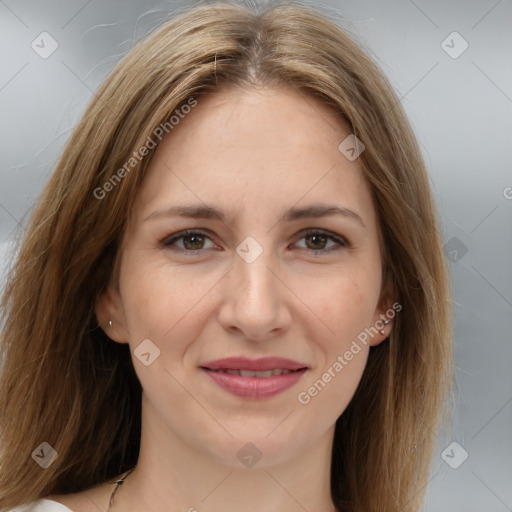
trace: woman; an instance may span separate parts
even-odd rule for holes
[[[418,145],[393,90],[373,61],[338,27],[308,5],[274,3],[259,10],[239,3],[215,2],[183,10],[136,46],[108,76],[75,130],[33,214],[3,297],[5,324],[2,332],[0,506],[5,511],[26,504],[32,511],[248,510],[419,511],[430,467],[436,423],[447,392],[451,366],[451,329],[450,293],[435,208]]]

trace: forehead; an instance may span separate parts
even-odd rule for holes
[[[170,146],[184,143],[183,139],[193,131],[195,139],[205,144],[214,143],[218,150],[236,151],[238,149],[261,151],[262,147],[273,152],[273,156],[293,147],[297,150],[314,146],[318,147],[319,137],[324,141],[318,149],[336,144],[341,131],[347,135],[351,132],[340,118],[335,115],[328,106],[318,99],[284,85],[254,89],[247,89],[231,86],[224,86],[215,93],[200,98],[198,107],[185,118],[171,138]],[[183,134],[185,125],[188,129],[188,134]]]
[[[136,201],[139,217],[149,214],[151,209],[180,204],[203,202],[210,205],[233,206],[271,215],[267,207],[288,208],[299,202],[313,201],[338,202],[352,209],[363,211],[370,224],[375,220],[370,193],[357,161],[350,161],[339,151],[338,146],[350,133],[348,127],[320,100],[285,86],[254,90],[226,87],[212,94],[197,98],[198,104],[190,113],[186,114],[160,144],[148,168]]]

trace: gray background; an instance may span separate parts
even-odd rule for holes
[[[512,511],[512,276],[512,140],[512,0],[451,1],[401,0],[385,1],[324,1],[322,5],[347,19],[343,24],[375,58],[395,87],[418,136],[428,166],[436,202],[440,212],[455,295],[456,379],[452,429],[440,435],[427,493],[426,510],[439,512]],[[3,274],[14,235],[22,228],[70,133],[103,78],[123,54],[180,3],[172,2],[122,0],[0,0],[0,269]],[[56,51],[44,60],[31,46],[33,41],[42,46],[40,34],[45,30],[59,43]]]

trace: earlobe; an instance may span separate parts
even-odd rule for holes
[[[129,336],[125,326],[125,319],[120,294],[110,283],[107,288],[98,297],[96,301],[95,308],[96,318],[100,327],[102,328],[106,335],[114,341],[121,343],[129,343]]]
[[[370,341],[370,346],[377,346],[388,338],[391,333],[393,325],[392,321],[385,313],[381,313],[374,322],[372,331],[373,335]]]
[[[388,280],[382,292],[377,309],[375,313],[372,332],[374,334],[370,342],[370,346],[375,346],[381,343],[388,338],[391,333],[393,326],[393,319],[396,313],[395,306],[398,303],[393,299],[394,294],[390,283]]]

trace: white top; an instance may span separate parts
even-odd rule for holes
[[[12,509],[6,512],[73,512],[72,510],[62,504],[55,501],[44,498],[42,498],[16,508]]]

